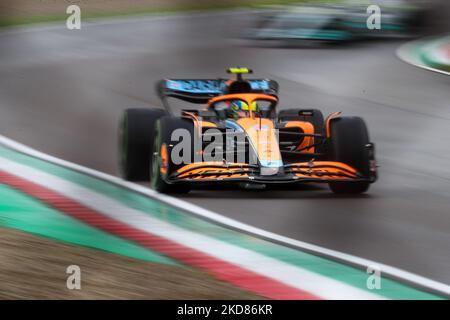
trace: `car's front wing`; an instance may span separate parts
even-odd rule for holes
[[[373,182],[374,178],[364,176],[355,169],[344,163],[328,161],[305,162],[289,164],[279,168],[266,168],[256,165],[251,165],[243,163],[201,162],[189,164],[182,167],[168,177],[166,182],[171,183],[185,182],[194,183],[213,183],[236,182],[247,182],[267,184],[316,182],[351,181],[357,182],[362,181]]]

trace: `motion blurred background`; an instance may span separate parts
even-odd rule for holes
[[[37,22],[42,21],[61,20],[66,18],[65,11],[68,5],[73,4],[81,6],[85,18],[119,15],[169,12],[178,11],[209,10],[224,8],[255,8],[267,11],[263,14],[269,16],[275,13],[293,13],[298,9],[305,17],[309,13],[312,17],[333,12],[337,18],[353,20],[357,17],[366,16],[366,9],[368,5],[375,4],[380,6],[386,15],[390,15],[389,20],[398,16],[398,23],[407,25],[414,28],[423,32],[433,32],[448,31],[449,25],[448,12],[448,1],[442,0],[320,0],[219,0],[215,1],[209,0],[127,0],[3,0],[0,6],[0,25],[6,26],[11,25]],[[309,11],[305,8],[298,8],[300,5],[317,8],[317,11]],[[334,12],[329,9],[336,9]]]

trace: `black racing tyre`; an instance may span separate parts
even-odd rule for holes
[[[153,148],[153,136],[155,123],[158,119],[166,114],[165,110],[154,108],[149,109],[143,108],[132,108],[124,111],[119,128],[119,139],[120,167],[122,176],[125,180],[132,181],[149,181],[150,177],[149,162],[151,162],[151,151]]]
[[[364,120],[358,117],[343,117],[331,120],[330,127],[329,152],[330,160],[344,163],[354,168],[365,177],[369,177],[370,173],[370,152],[367,146],[370,142],[367,128]],[[369,188],[370,182],[329,182],[330,189],[335,193],[340,194],[358,194],[366,192]]]
[[[169,116],[165,116],[160,118],[157,122],[155,127],[153,157],[151,173],[151,181],[153,189],[159,192],[166,193],[186,193],[190,191],[190,186],[187,184],[178,183],[174,184],[167,183],[167,177],[174,172],[185,165],[194,161],[194,134],[196,134],[193,122],[187,119]],[[185,159],[181,163],[172,158],[172,149],[179,143],[187,143],[191,149],[190,150],[190,155]],[[176,129],[185,129],[189,136],[181,138],[173,137],[172,134]],[[185,138],[190,140],[184,141]],[[184,157],[183,153],[180,154]]]

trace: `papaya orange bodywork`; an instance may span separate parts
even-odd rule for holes
[[[249,116],[235,121],[244,131],[257,154],[259,161],[278,161],[280,172],[284,171],[286,175],[278,179],[282,181],[293,182],[305,180],[321,182],[338,181],[348,181],[361,179],[361,175],[352,167],[344,163],[331,161],[317,161],[303,162],[284,165],[275,129],[273,119],[255,117],[253,110],[249,107]],[[185,165],[175,171],[175,179],[207,182],[233,180],[242,181],[266,181],[272,178],[262,175],[255,166],[244,163],[228,163],[212,161],[208,162],[198,162]],[[288,121],[282,125],[286,128],[298,128],[306,135],[296,149],[306,153],[314,153],[316,148],[314,147],[315,139],[315,128],[311,122],[300,121]],[[245,93],[229,94],[214,97],[207,102],[210,107],[219,101],[234,100],[241,100],[250,105],[257,100],[264,100],[277,103],[278,99],[274,96],[265,94]],[[183,112],[183,116],[192,120],[200,135],[203,128],[214,128],[218,127],[216,123],[209,121],[204,121],[195,114],[190,112]],[[326,121],[326,136],[330,137],[330,121],[340,116],[341,112],[336,112],[329,115]],[[167,150],[164,156],[161,148],[161,158],[168,157]],[[270,181],[277,181],[278,178],[274,178]],[[161,165],[161,170],[165,170]]]
[[[200,162],[186,165],[177,170],[177,179],[188,179],[209,181],[214,180],[243,179],[249,179],[251,173],[254,173],[247,163],[236,163],[226,166],[221,162]],[[291,173],[298,179],[305,179],[321,181],[340,180],[353,180],[358,178],[357,170],[343,163],[330,161],[318,161],[314,162],[306,162],[296,163],[289,165]],[[202,173],[208,173],[210,176],[201,176]]]
[[[331,135],[330,128],[331,119],[332,120],[339,117],[341,114],[341,112],[333,112],[327,117],[326,122],[326,136],[328,139]]]
[[[230,179],[239,178],[243,178],[248,177],[248,173],[235,173],[238,169],[240,172],[243,168],[248,167],[248,164],[242,163],[235,163],[228,167],[224,166],[223,162],[201,162],[197,163],[188,164],[177,170],[178,176],[181,179],[189,177],[192,175],[204,173],[217,173],[217,177],[226,174],[226,178]],[[205,180],[218,179],[213,175],[208,177],[202,177],[200,176],[196,177],[191,178],[197,180]],[[220,168],[217,166],[221,166]]]
[[[259,159],[265,161],[274,161],[281,160],[281,152],[280,154],[277,138],[275,134],[273,122],[269,119],[257,118],[243,118],[236,121],[245,131],[248,137],[252,143],[256,150]]]
[[[290,122],[286,122],[285,127],[286,128],[298,127],[299,128],[306,134],[314,134],[314,127],[310,122],[302,121],[288,121]],[[304,150],[304,152],[307,152],[314,153],[315,148],[314,147],[314,137],[310,136],[305,136],[302,142],[296,149],[297,150],[305,148],[309,146],[311,146],[311,147]]]
[[[161,146],[160,151],[161,162],[160,169],[160,173],[164,175],[167,173],[168,169],[168,159],[169,161],[168,155],[169,157],[167,147],[165,143],[164,142]]]

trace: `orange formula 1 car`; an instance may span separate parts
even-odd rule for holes
[[[127,109],[121,122],[120,138],[122,172],[125,179],[133,181],[151,181],[153,188],[161,192],[187,192],[197,184],[230,183],[249,188],[263,188],[269,184],[312,183],[328,183],[333,193],[364,193],[377,178],[373,144],[369,140],[368,131],[363,120],[358,117],[342,117],[339,112],[331,114],[324,120],[321,111],[313,109],[291,109],[276,111],[278,100],[278,85],[274,80],[260,79],[244,79],[243,75],[252,71],[246,68],[231,68],[227,71],[236,75],[236,79],[194,80],[162,80],[156,87],[165,108]],[[203,108],[181,110],[181,116],[175,116],[167,98],[175,98],[186,103],[202,104]]]

